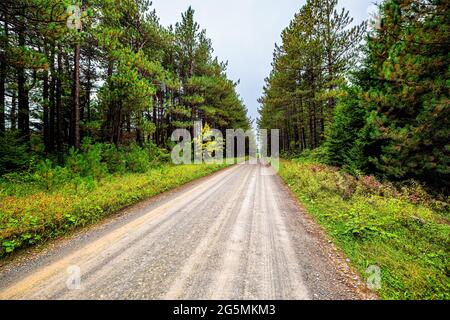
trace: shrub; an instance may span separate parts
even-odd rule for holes
[[[153,165],[157,165],[161,163],[166,163],[170,161],[170,157],[171,157],[170,153],[165,149],[160,148],[158,147],[154,144],[150,142],[149,142],[144,145],[144,149],[147,151],[150,161]]]
[[[294,162],[299,163],[327,163],[328,161],[328,150],[324,147],[323,146],[312,150],[304,150],[297,158],[293,159]]]
[[[11,172],[24,169],[29,165],[30,156],[27,150],[28,148],[24,141],[18,137],[16,133],[12,131],[8,131],[3,134],[5,135],[0,135],[0,175]]]
[[[48,159],[44,160],[46,161],[42,161],[37,165],[35,175],[37,181],[41,181],[43,184],[46,190],[50,190],[53,187],[54,183],[54,176],[53,163]]]
[[[150,169],[150,161],[149,156],[146,150],[141,148],[137,145],[134,144],[129,147],[129,150],[125,154],[126,164],[127,170],[136,173],[144,173]]]
[[[106,175],[108,171],[107,165],[102,162],[102,144],[91,144],[90,139],[84,138],[81,148],[81,153],[73,149],[73,148],[69,150],[69,154],[67,158],[66,164],[68,168],[75,176],[80,175],[78,176],[86,177],[90,176],[97,180],[98,180]]]
[[[114,145],[108,144],[104,144],[103,147],[102,160],[106,165],[109,173],[113,174],[114,173],[124,173],[126,170],[126,160],[125,153],[122,149],[118,148]]]

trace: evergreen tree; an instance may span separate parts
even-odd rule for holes
[[[448,1],[422,1],[388,0],[383,3],[380,8],[381,23],[368,40],[367,56],[364,69],[360,74],[360,80],[365,91],[364,102],[370,112],[364,132],[364,154],[377,171],[390,178],[401,179],[414,178],[438,184],[449,180],[450,133],[449,118],[449,83],[450,79],[448,54],[450,47],[450,13]]]
[[[337,98],[342,94],[341,89],[345,87],[345,75],[354,63],[358,53],[357,49],[366,29],[366,22],[350,28],[352,20],[345,8],[340,12],[336,11],[337,0],[309,0],[306,4],[294,18],[289,27],[282,32],[282,46],[275,48],[273,69],[266,83],[263,96],[260,100],[261,104],[259,126],[263,128],[276,128],[281,130],[281,148],[284,152],[294,154],[307,149],[315,149],[324,143],[326,128],[330,125]]]

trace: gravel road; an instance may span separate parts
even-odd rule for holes
[[[128,209],[97,225],[79,232],[65,239],[54,241],[43,249],[14,259],[0,268],[0,299],[6,299],[360,299],[373,298],[355,273],[350,269],[345,260],[289,192],[278,176],[270,174],[272,169],[261,164],[253,165],[244,164],[234,166]]]

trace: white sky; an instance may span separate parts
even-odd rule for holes
[[[270,73],[275,42],[279,44],[281,40],[280,35],[283,29],[287,27],[295,14],[306,1],[302,0],[153,0],[153,5],[164,26],[172,25],[181,20],[181,14],[191,5],[195,11],[195,18],[202,28],[207,30],[207,36],[211,39],[215,50],[214,55],[218,56],[221,61],[228,61],[228,76],[235,81],[240,80],[238,91],[249,111],[250,118],[255,119],[258,115],[257,110],[259,106],[257,100],[261,97],[264,80]],[[369,17],[368,9],[375,0],[339,0],[340,5],[349,10],[356,24]]]

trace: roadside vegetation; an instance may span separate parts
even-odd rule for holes
[[[382,183],[373,176],[364,176],[356,177],[343,172],[337,168],[301,159],[290,161],[281,161],[279,174],[313,217],[326,231],[335,243],[345,254],[363,278],[367,279],[370,275],[365,272],[370,265],[378,266],[381,270],[381,289],[377,291],[381,298],[388,299],[450,299],[450,271],[449,267],[450,247],[450,205],[446,198],[438,199],[429,195],[420,184],[413,183],[396,186],[391,183]]]
[[[179,186],[225,167],[225,165],[185,165],[175,166],[168,163],[167,159],[168,155],[153,146],[142,148],[135,146],[124,148],[117,148],[113,145],[101,144],[92,144],[87,140],[82,145],[80,152],[71,151],[64,166],[55,165],[49,160],[42,161],[31,171],[4,175],[0,180],[0,258],[20,248],[40,243],[63,234],[72,229],[90,224],[125,207]]]

